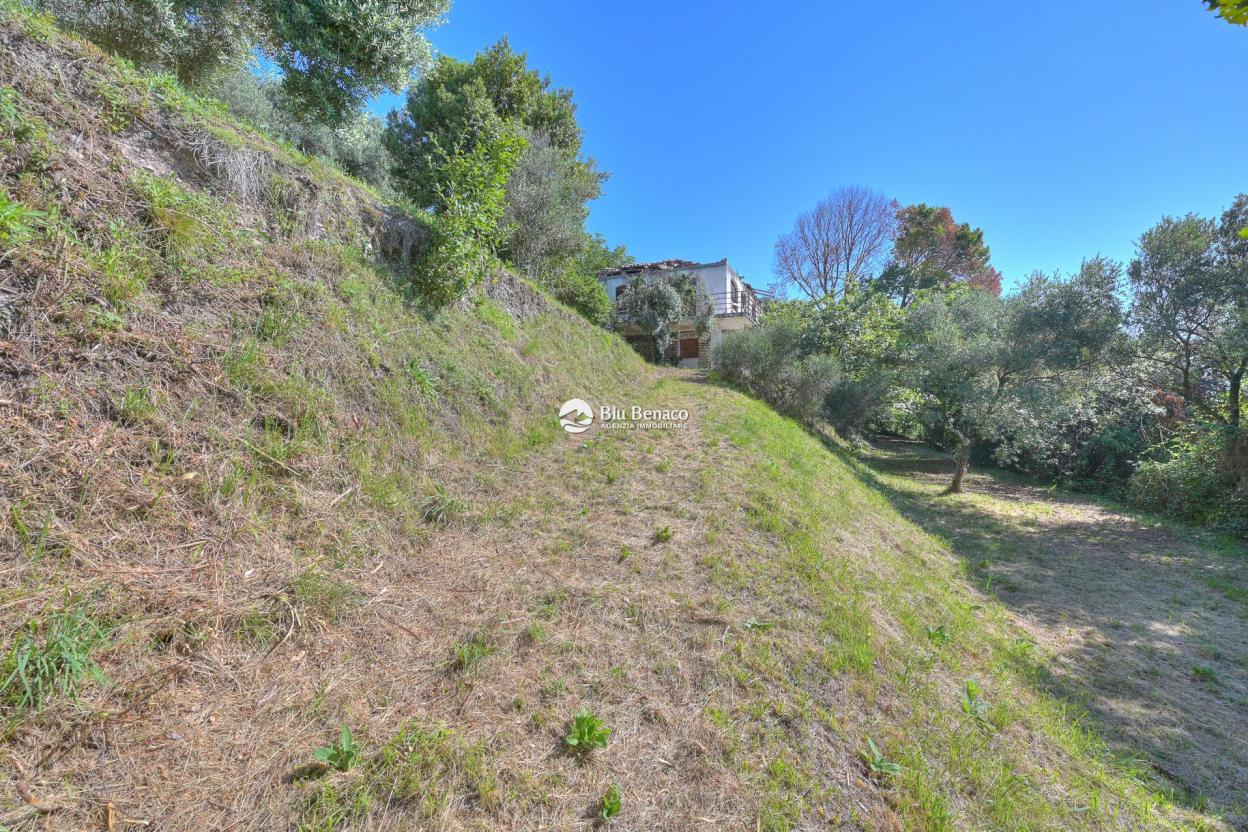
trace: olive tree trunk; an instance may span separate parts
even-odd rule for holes
[[[971,446],[970,437],[959,429],[956,433],[958,441],[955,451],[955,469],[952,480],[944,493],[949,494],[963,493],[963,480],[968,470],[971,452]]]

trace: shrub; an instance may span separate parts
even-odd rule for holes
[[[1127,500],[1141,507],[1206,524],[1219,525],[1241,533],[1248,532],[1248,476],[1234,468],[1232,450],[1245,441],[1235,429],[1221,426],[1194,425],[1160,447],[1159,458],[1144,461],[1130,478],[1127,488]]]
[[[360,747],[353,739],[348,726],[342,725],[340,740],[334,744],[317,748],[314,753],[315,757],[340,772],[344,772],[350,769],[356,761],[360,753]]]
[[[471,151],[446,154],[443,162],[444,178],[439,191],[432,222],[430,246],[415,269],[413,281],[418,294],[434,306],[444,305],[458,298],[482,279],[496,261],[496,252],[506,236],[507,229],[502,225],[506,184],[511,169],[524,146],[524,140],[515,134],[499,133],[489,139],[480,139]]]
[[[713,352],[712,363],[720,377],[769,403],[781,413],[810,424],[825,411],[829,395],[845,382],[838,361],[830,355],[804,355],[804,329],[799,321],[791,318],[780,318],[725,337]]]
[[[0,188],[0,248],[19,243],[34,233],[37,226],[45,217],[44,213],[30,208],[15,200],[11,200],[4,191]]]

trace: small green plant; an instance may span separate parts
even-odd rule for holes
[[[317,748],[314,752],[314,756],[337,771],[344,772],[352,768],[360,754],[360,747],[353,739],[349,727],[343,724],[340,740],[334,744]]]
[[[475,668],[496,651],[495,647],[488,642],[484,635],[477,633],[466,641],[458,642],[453,645],[451,665],[455,670],[467,671]]]
[[[150,391],[146,388],[131,388],[126,390],[117,405],[117,413],[123,423],[132,426],[141,424],[151,419],[155,414],[155,405]]]
[[[465,507],[463,502],[450,496],[443,486],[437,485],[433,492],[422,501],[419,508],[422,519],[427,523],[437,525],[445,525],[449,523],[457,516],[463,513]]]
[[[617,563],[623,564],[630,558],[633,556],[633,552],[626,546],[622,546],[617,559]]]
[[[755,617],[750,617],[744,624],[745,630],[752,632],[765,632],[771,629],[773,623],[760,620]]]
[[[1193,667],[1193,674],[1196,679],[1204,683],[1211,685],[1217,685],[1221,682],[1214,668],[1204,665],[1198,665]]]
[[[654,532],[652,540],[656,544],[666,543],[672,540],[674,535],[673,532],[669,526],[664,526]]]
[[[314,569],[308,569],[300,574],[291,584],[291,591],[298,605],[325,620],[334,623],[339,622],[347,612],[358,604],[361,598],[361,593],[351,585]]]
[[[979,724],[987,725],[989,704],[983,696],[983,692],[981,687],[975,679],[967,679],[965,685],[960,705],[962,712]]]
[[[568,734],[564,741],[566,746],[576,753],[586,754],[597,748],[606,748],[612,730],[605,727],[601,719],[587,709],[579,712],[573,717]]]
[[[611,784],[601,798],[599,814],[599,818],[603,821],[608,823],[618,816],[621,810],[621,794],[616,784]]]
[[[871,737],[866,736],[867,748],[860,750],[860,754],[871,774],[876,778],[897,777],[905,771],[904,767],[886,757]]]
[[[17,711],[38,710],[52,697],[60,695],[74,699],[87,680],[104,681],[104,675],[92,656],[93,652],[108,643],[108,632],[91,617],[84,606],[78,605],[53,613],[45,619],[32,618],[19,632],[2,666],[4,678],[0,686],[0,702],[14,707]]]
[[[936,645],[943,645],[949,642],[950,636],[945,625],[938,625],[934,626],[927,626],[925,629],[927,638],[930,643]]]
[[[6,192],[0,189],[0,247],[19,244],[32,234],[47,215],[43,212],[34,210],[15,200],[11,200]]]

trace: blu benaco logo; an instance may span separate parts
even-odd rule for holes
[[[593,424],[593,410],[588,403],[580,399],[573,399],[566,402],[560,407],[559,414],[560,423],[564,430],[571,434],[579,434],[588,429]]]

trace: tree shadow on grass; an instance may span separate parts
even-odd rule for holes
[[[1217,812],[1239,828],[1248,828],[1248,664],[1248,557],[1238,544],[1194,527],[1140,516],[1095,498],[1050,490],[1013,475],[973,470],[964,495],[939,496],[952,473],[952,459],[915,443],[887,439],[859,457],[825,438],[824,443],[866,484],[883,494],[904,517],[942,540],[961,561],[971,582],[1003,603],[1050,657],[1041,673],[1019,667],[1051,693],[1089,711],[1099,731],[1117,751],[1134,758],[1145,757],[1151,767],[1177,786],[1176,798],[1194,808]]]

